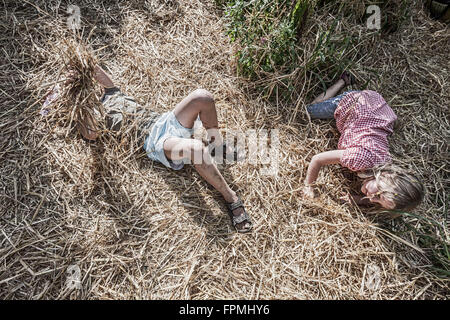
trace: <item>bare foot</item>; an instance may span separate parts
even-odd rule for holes
[[[346,86],[351,85],[352,85],[354,81],[353,82],[353,77],[349,72],[345,71],[344,71],[341,76],[340,79],[344,80]]]

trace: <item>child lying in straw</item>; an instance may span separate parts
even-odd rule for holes
[[[412,209],[420,203],[424,195],[424,186],[414,175],[399,167],[392,165],[388,144],[388,137],[393,131],[393,126],[397,118],[393,111],[382,97],[378,93],[369,90],[359,91],[348,91],[336,96],[339,91],[352,82],[351,76],[345,72],[339,81],[318,97],[306,108],[312,119],[336,119],[337,128],[341,134],[338,145],[338,150],[324,152],[313,156],[308,168],[305,182],[304,193],[307,197],[314,198],[314,191],[312,187],[318,176],[321,166],[339,163],[353,171],[357,172],[359,177],[364,179],[362,183],[361,191],[365,196],[352,196],[357,204],[364,205],[373,203],[378,204],[389,210],[398,209]]]
[[[196,90],[183,99],[172,111],[161,114],[141,108],[132,98],[125,95],[116,87],[111,79],[100,67],[96,66],[95,73],[95,78],[104,88],[104,94],[101,100],[104,106],[107,117],[106,121],[108,129],[118,131],[124,123],[129,123],[129,117],[133,118],[138,124],[140,135],[143,139],[143,147],[149,158],[175,170],[181,170],[186,163],[193,163],[195,168],[201,176],[217,190],[221,193],[227,203],[228,210],[234,226],[238,232],[244,233],[252,230],[252,223],[241,201],[234,191],[230,188],[213,162],[208,149],[200,140],[192,139],[194,122],[199,117],[207,131],[208,139],[213,148],[227,150],[219,130],[214,98],[208,91],[201,89]],[[85,139],[94,140],[98,137],[95,121],[92,117],[86,117],[80,127],[80,131]]]

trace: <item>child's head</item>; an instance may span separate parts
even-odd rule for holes
[[[411,209],[417,206],[422,200],[424,196],[424,187],[417,177],[408,171],[391,164],[387,164],[362,173],[357,174],[362,178],[365,178],[361,190],[369,198],[371,202],[378,203],[383,207],[390,210],[397,209]]]

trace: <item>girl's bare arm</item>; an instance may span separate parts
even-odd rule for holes
[[[315,197],[311,186],[317,179],[319,173],[322,166],[326,165],[335,164],[339,163],[342,157],[344,150],[332,150],[334,151],[329,151],[318,154],[313,157],[309,165],[305,181],[305,186],[304,191],[305,195],[311,198]]]

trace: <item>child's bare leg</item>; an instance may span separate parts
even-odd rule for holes
[[[234,191],[228,185],[212,160],[207,149],[201,141],[193,139],[187,139],[172,137],[174,138],[168,138],[164,143],[164,150],[166,157],[172,160],[180,160],[186,158],[190,159],[198,173],[221,194],[227,203],[234,203],[239,199]],[[247,228],[251,225],[245,221],[235,226],[239,229],[243,228]],[[238,208],[233,211],[233,215],[238,216],[243,213],[243,208]]]
[[[236,194],[228,185],[212,160],[206,148],[200,140],[179,138],[174,137],[172,138],[168,138],[164,143],[164,151],[167,158],[173,160],[180,160],[185,158],[189,158],[200,175],[218,191],[219,191],[227,202],[231,203],[237,201],[238,198]]]
[[[326,92],[321,94],[315,98],[311,104],[312,104],[324,101],[333,97],[337,95],[339,91],[345,87],[346,86],[346,82],[342,79],[341,79],[336,82],[336,83],[326,90]]]
[[[218,128],[217,112],[215,106],[213,95],[206,90],[202,89],[197,89],[184,98],[174,109],[174,113],[178,121],[186,128],[192,128],[196,119],[199,116],[208,134],[208,141],[213,142],[217,145],[223,144],[223,139]]]

